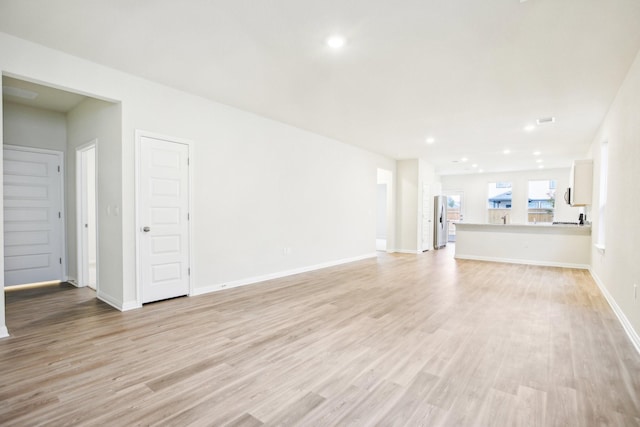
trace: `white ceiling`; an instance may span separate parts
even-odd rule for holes
[[[545,168],[567,166],[572,158],[582,158],[640,47],[640,1],[636,0],[305,0],[136,0],[0,0],[0,30],[84,58],[396,158],[424,158],[434,164],[440,173],[468,173],[474,163],[486,171],[534,169],[538,166],[531,152],[541,150]],[[323,41],[334,32],[345,35],[348,44],[340,51],[332,51]],[[526,133],[522,128],[541,116],[556,116],[557,122]],[[425,137],[434,136],[436,143],[427,147]],[[469,162],[452,163],[466,156]]]

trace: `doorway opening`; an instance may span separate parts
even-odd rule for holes
[[[97,293],[86,289],[80,291],[118,308],[124,305],[112,295],[118,295],[121,279],[112,279],[111,269],[103,268],[107,273],[107,280],[99,280],[98,266],[111,266],[118,253],[108,251],[82,252],[95,268],[88,268],[84,279],[78,274],[82,264],[78,258],[78,208],[77,181],[82,179],[77,175],[76,148],[94,139],[110,141],[101,147],[104,157],[115,160],[121,132],[121,107],[118,101],[102,99],[33,81],[21,76],[2,74],[2,137],[4,151],[11,150],[13,172],[10,177],[3,174],[5,196],[2,203],[5,210],[5,230],[11,230],[6,221],[24,227],[13,232],[27,232],[26,235],[3,236],[3,246],[7,255],[7,247],[15,251],[14,268],[16,272],[29,261],[30,270],[35,271],[34,266],[45,265],[45,252],[34,251],[29,259],[20,259],[28,245],[44,247],[54,242],[52,232],[48,236],[44,234],[46,221],[55,220],[62,224],[60,235],[61,248],[59,255],[47,255],[49,267],[59,266],[60,274],[21,279],[15,283],[30,285],[12,290],[12,299],[28,299],[58,287],[48,283],[58,283],[61,289],[72,290],[64,295],[77,294],[72,288],[96,283]],[[93,183],[88,185],[94,189],[92,206],[109,206],[104,203],[105,196],[121,190],[119,181],[112,176],[107,168],[102,168],[103,178],[97,179],[98,166],[94,166]],[[61,206],[45,205],[45,195],[53,191],[44,178],[56,174],[60,179]],[[14,200],[6,191],[7,183],[20,184],[20,176],[30,187],[31,194],[27,194],[16,187]],[[0,311],[0,324],[11,325],[21,313]],[[99,245],[97,236],[112,231],[97,221],[98,214],[95,208],[95,246]],[[18,197],[38,196],[42,206],[35,206],[35,200],[28,200],[20,207]],[[17,152],[38,154],[40,158],[34,160],[15,157]],[[58,153],[61,157],[59,162],[50,162],[44,154]],[[96,181],[102,182],[101,192],[97,191]],[[6,212],[16,207],[7,218]],[[7,302],[0,298],[0,305]],[[84,222],[89,228],[92,222]]]
[[[76,148],[76,189],[77,231],[78,287],[88,286],[92,289],[97,290],[98,267],[97,262],[98,258],[97,231],[97,172],[96,167],[97,139]]]
[[[391,207],[391,194],[392,172],[384,169],[377,169],[377,191],[376,214],[376,251],[388,251],[389,233],[391,217],[390,213]]]
[[[455,243],[456,239],[456,224],[463,221],[464,216],[463,211],[463,192],[450,192],[445,195],[447,203],[447,224],[448,230],[447,241],[450,243]]]

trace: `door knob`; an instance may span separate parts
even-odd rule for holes
[[[143,232],[148,232],[150,231],[150,227],[148,226],[144,226],[143,228]]]

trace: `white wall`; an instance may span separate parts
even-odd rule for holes
[[[418,211],[419,245],[419,250],[432,250],[434,245],[433,243],[434,227],[435,223],[433,219],[434,217],[434,196],[441,194],[441,188],[440,177],[435,172],[435,168],[429,163],[422,159],[419,160],[419,180],[418,199],[419,207]],[[428,205],[426,207],[423,192],[425,184],[428,186],[428,193],[426,197]],[[424,235],[428,240],[426,247],[420,243]],[[425,225],[424,216],[429,216]],[[425,226],[429,227],[429,230],[423,230]]]
[[[97,139],[96,153],[98,177],[98,244],[99,262],[98,297],[118,307],[123,302],[123,267],[121,199],[122,178],[121,159],[121,105],[93,99],[88,99],[82,102],[67,114],[68,148],[66,159],[67,167],[66,182],[67,204],[66,208],[67,220],[68,273],[72,277],[77,277],[77,231],[76,188],[76,148]]]
[[[452,175],[442,176],[441,180],[444,194],[451,191],[463,191],[464,214],[465,212],[464,222],[471,223],[486,223],[488,217],[487,210],[488,186],[489,182],[507,181],[512,183],[513,196],[510,217],[510,223],[523,224],[527,222],[528,180],[557,180],[555,212],[555,220],[577,222],[579,214],[582,208],[572,207],[566,204],[563,199],[565,189],[569,186],[570,168],[562,168],[514,172],[509,172],[478,174]]]
[[[592,274],[613,300],[634,331],[637,346],[640,345],[640,288],[638,292],[638,297],[634,299],[633,284],[640,286],[640,264],[638,260],[640,253],[640,223],[637,216],[640,211],[640,115],[640,53],[633,64],[592,144],[591,152],[594,158],[594,194],[592,212],[594,228],[592,236],[593,243],[597,242],[599,230],[598,222],[598,208],[600,196],[600,143],[608,140],[609,150],[606,215],[605,219],[606,237],[604,254],[596,248],[592,248]]]
[[[432,196],[440,192],[439,180],[432,165],[422,159],[397,160],[396,173],[397,177],[396,190],[396,214],[398,219],[396,225],[396,250],[400,252],[418,253],[422,251],[423,213],[423,186],[428,184],[430,194],[428,199],[433,200]]]
[[[419,187],[420,183],[419,178],[419,159],[409,159],[407,160],[398,160],[396,172],[396,207],[397,211],[396,215],[397,219],[396,228],[396,244],[395,249],[400,252],[406,252],[415,253],[418,251],[419,223]]]
[[[4,136],[4,144],[31,147],[66,152],[66,118],[64,114],[52,111],[35,108],[14,103],[4,102],[3,116],[4,126],[3,132]]]
[[[13,76],[108,100],[121,101],[122,126],[116,148],[103,157],[103,145],[99,147],[99,170],[103,170],[103,162],[113,169],[114,184],[108,188],[112,193],[100,196],[108,204],[121,204],[121,217],[111,217],[109,226],[122,231],[108,235],[120,249],[122,267],[114,263],[113,277],[120,277],[121,303],[126,309],[136,302],[134,178],[135,130],[139,129],[193,141],[194,195],[193,229],[195,233],[192,276],[196,288],[209,290],[218,289],[224,284],[330,262],[370,255],[375,252],[376,168],[395,171],[395,161],[343,143],[185,93],[0,33],[0,70]],[[283,255],[283,247],[291,248],[291,255]],[[101,276],[100,287],[106,284]],[[83,142],[94,136],[87,135]]]

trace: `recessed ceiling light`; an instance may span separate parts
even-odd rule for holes
[[[540,163],[544,160],[541,159],[538,159],[537,158],[536,163]]]
[[[326,39],[326,41],[327,45],[333,49],[339,49],[343,47],[345,45],[346,41],[344,37],[340,35],[334,35]]]
[[[510,154],[511,151],[509,149],[505,149],[504,151],[503,149],[503,152],[506,156],[506,154]]]
[[[436,140],[432,137],[428,137],[427,139],[426,137],[426,143],[429,144],[433,144],[435,141]]]
[[[538,156],[542,153],[539,151],[534,151],[533,154],[534,156]]]
[[[478,169],[480,170],[477,172],[482,173],[485,171],[483,169]]]
[[[2,86],[3,94],[15,97],[32,100],[36,98],[39,94],[33,91],[21,88],[10,86]]]
[[[478,166],[478,164],[474,164],[476,163],[472,164],[472,168],[477,168]]]
[[[539,169],[543,169],[544,167],[544,165],[539,165],[538,167]]]
[[[460,159],[462,163],[463,162],[467,162],[468,160],[468,158],[464,157]]]
[[[531,131],[535,130],[535,126],[531,124],[528,125],[524,127],[524,131],[529,132],[533,132]]]

